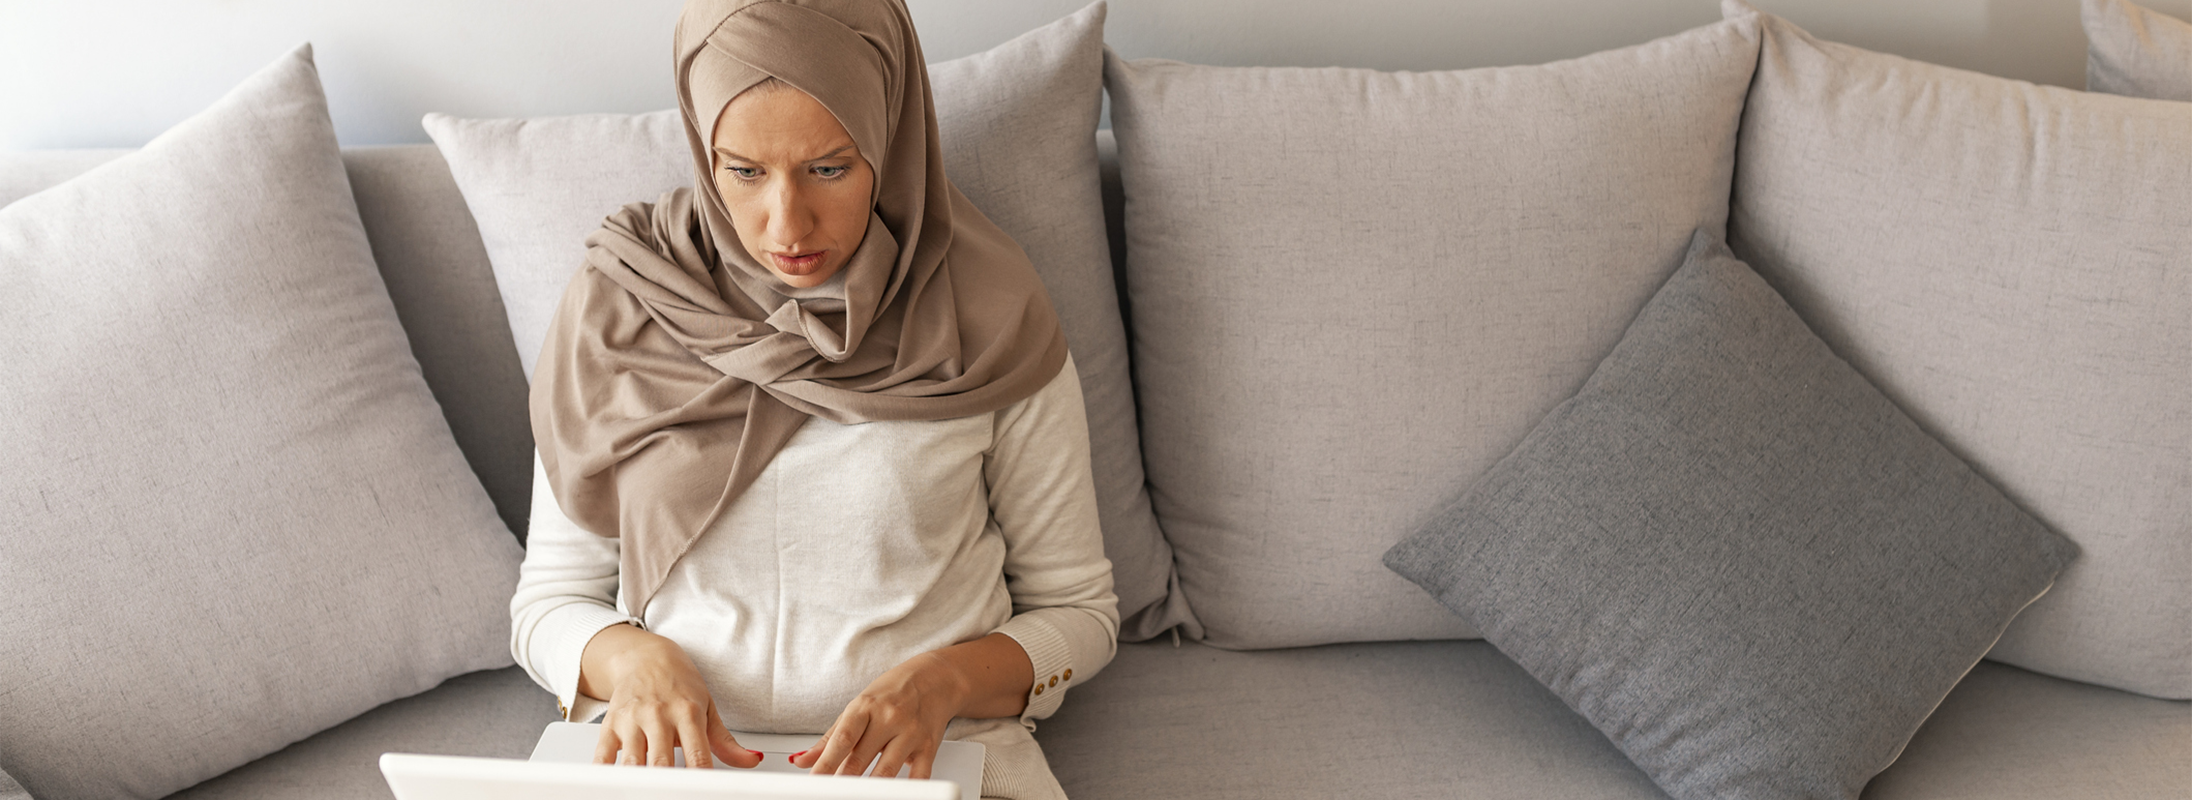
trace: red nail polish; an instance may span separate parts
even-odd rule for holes
[[[749,750],[748,752],[752,754],[757,761],[764,758],[764,754],[760,751],[755,751]]]
[[[803,750],[789,756],[787,760],[795,762],[797,758],[803,755],[808,751]]]

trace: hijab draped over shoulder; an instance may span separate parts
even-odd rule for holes
[[[586,263],[571,280],[548,331],[530,391],[531,424],[555,499],[570,518],[597,535],[621,539],[621,582],[626,611],[639,616],[674,564],[812,416],[839,423],[946,419],[996,411],[1033,395],[1060,372],[1067,347],[1052,304],[1022,249],[972,205],[945,177],[925,62],[903,0],[691,0],[677,25],[674,68],[680,108],[694,163],[695,185],[617,210],[587,239]],[[771,76],[816,98],[844,126],[876,175],[868,231],[836,278],[842,292],[791,289],[753,259],[741,243],[717,191],[711,155],[715,123],[734,96]]]

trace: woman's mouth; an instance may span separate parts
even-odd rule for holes
[[[827,251],[814,251],[806,254],[794,254],[770,252],[769,257],[778,271],[791,275],[806,275],[818,270]]]

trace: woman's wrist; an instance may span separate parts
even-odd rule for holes
[[[1006,635],[993,633],[980,639],[951,646],[925,655],[934,657],[938,664],[935,677],[941,691],[946,692],[955,716],[986,718],[1015,716],[1023,711],[1033,678],[1032,664],[1017,641]]]
[[[594,635],[582,652],[578,689],[581,694],[601,700],[611,700],[616,687],[633,668],[660,658],[656,652],[670,640],[627,623],[619,623],[605,627]]]

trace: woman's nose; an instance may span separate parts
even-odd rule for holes
[[[774,245],[784,249],[793,249],[813,228],[812,217],[799,190],[788,181],[782,181],[772,188],[766,201],[769,221],[768,230]]]

